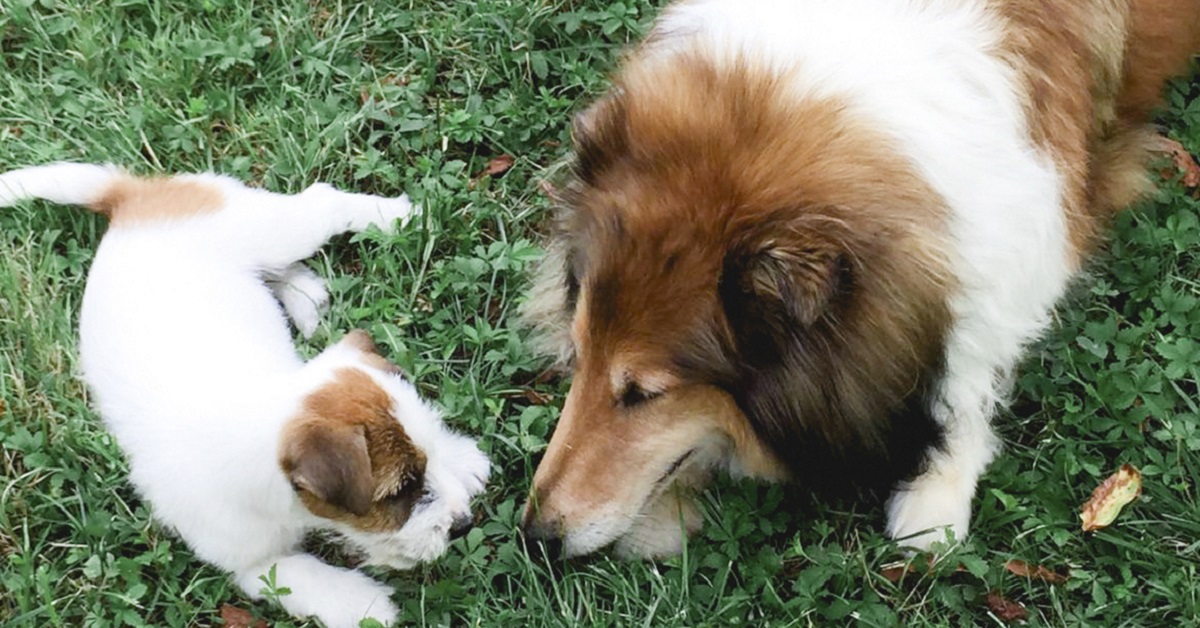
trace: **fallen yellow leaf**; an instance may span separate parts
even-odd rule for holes
[[[1105,528],[1114,521],[1123,507],[1133,501],[1141,494],[1142,486],[1141,473],[1134,466],[1126,464],[1095,489],[1090,499],[1084,504],[1081,514],[1082,528],[1085,532]]]

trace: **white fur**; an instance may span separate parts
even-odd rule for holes
[[[329,566],[298,551],[299,544],[308,529],[334,529],[365,551],[369,563],[405,568],[443,553],[452,521],[470,514],[469,500],[482,490],[490,465],[472,440],[446,429],[437,411],[420,399],[412,384],[362,364],[362,353],[340,343],[306,364],[296,353],[279,300],[302,332],[310,335],[328,298],[322,280],[298,263],[339,232],[362,230],[373,224],[384,228],[411,215],[409,200],[343,193],[320,183],[293,197],[251,189],[230,178],[206,174],[178,177],[220,190],[224,203],[218,211],[179,218],[113,225],[100,244],[90,272],[81,315],[81,362],[100,413],[130,460],[131,480],[162,522],[173,528],[202,559],[232,572],[238,587],[258,598],[264,576],[275,567],[275,586],[292,590],[280,602],[295,616],[315,615],[331,628],[354,627],[364,616],[390,623],[398,616],[388,589],[359,572]],[[399,532],[369,534],[311,515],[298,499],[278,463],[281,429],[296,415],[305,396],[332,379],[335,368],[362,368],[386,389],[406,433],[427,456],[426,497]],[[0,175],[0,204],[35,196],[73,204],[93,202],[123,174],[109,167],[59,164]],[[274,280],[274,296],[263,278]]]
[[[624,558],[673,556],[681,553],[688,535],[699,531],[703,523],[703,518],[694,495],[676,482],[660,494],[651,498],[634,520],[627,531],[615,540],[614,547],[617,556]]]
[[[289,266],[276,276],[269,277],[267,281],[276,299],[280,302],[289,318],[305,338],[310,338],[317,329],[322,315],[328,310],[329,296],[325,281],[309,268],[300,262]]]
[[[707,424],[704,416],[694,415],[691,421],[678,424],[676,428],[629,445],[639,449],[638,468],[631,468],[618,492],[619,498],[591,505],[595,510],[585,523],[568,531],[563,538],[563,554],[567,557],[585,555],[613,543],[619,557],[662,557],[681,553],[688,534],[696,532],[702,527],[703,517],[696,499],[699,489],[707,485],[714,472],[723,471],[740,478],[741,470],[736,466],[732,441]],[[662,475],[685,453],[688,459],[669,476]]]
[[[1006,380],[1026,345],[1046,327],[1052,309],[1072,275],[1062,203],[1061,178],[1051,160],[1031,143],[1022,108],[1023,96],[1010,68],[996,56],[1003,26],[981,1],[943,0],[698,0],[668,9],[657,28],[662,38],[652,54],[670,55],[699,41],[712,58],[728,60],[741,56],[790,76],[796,97],[833,96],[851,104],[854,113],[894,136],[897,146],[947,201],[952,211],[949,237],[959,288],[950,300],[954,320],[948,343],[946,373],[933,414],[948,430],[945,450],[934,452],[928,472],[896,491],[889,503],[889,534],[921,549],[944,536],[938,526],[949,526],[960,539],[967,531],[976,482],[999,448],[989,421],[1006,392]]]

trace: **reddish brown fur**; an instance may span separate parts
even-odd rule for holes
[[[425,455],[412,442],[392,413],[392,403],[388,394],[366,372],[346,367],[338,371],[334,380],[308,396],[299,416],[289,422],[281,438],[280,465],[292,482],[305,506],[316,515],[348,524],[365,531],[396,530],[403,526],[420,491],[426,460]]]
[[[1072,249],[1080,255],[1093,246],[1099,227],[1090,210],[1087,192],[1089,139],[1093,127],[1092,106],[1094,97],[1111,98],[1110,94],[1092,94],[1093,76],[1089,34],[1084,26],[1088,18],[1084,8],[1092,0],[1067,0],[1059,2],[1044,2],[1040,0],[1004,0],[996,3],[1009,23],[1006,45],[1009,62],[1017,68],[1027,94],[1027,115],[1032,139],[1053,156],[1064,177],[1064,200]]]
[[[574,320],[575,377],[563,416],[534,484],[539,494],[556,493],[551,505],[593,500],[629,468],[611,461],[629,452],[628,441],[649,439],[676,414],[675,394],[740,395],[722,423],[743,442],[736,449],[754,473],[776,478],[785,474],[774,455],[791,443],[792,428],[761,417],[745,418],[746,403],[758,410],[735,363],[747,340],[741,321],[733,320],[721,288],[745,295],[734,300],[763,304],[760,316],[793,318],[810,328],[815,353],[827,354],[843,408],[831,408],[826,393],[798,384],[804,429],[850,451],[861,440],[876,446],[893,437],[873,416],[896,410],[895,403],[922,388],[922,374],[939,362],[926,348],[940,346],[947,319],[945,299],[949,275],[939,234],[947,212],[942,201],[889,146],[885,134],[850,119],[838,101],[783,102],[775,79],[750,67],[720,72],[699,59],[667,68],[635,66],[618,80],[623,96],[607,98],[582,117],[576,128],[581,177],[568,191],[564,230],[574,275],[581,284]],[[620,401],[630,385],[652,391],[664,387],[673,394],[646,404],[635,432]],[[748,441],[759,437],[772,444],[773,454]]]
[[[1185,69],[1189,57],[1200,49],[1200,0],[1063,0],[1049,3],[1041,0],[996,0],[995,5],[1007,22],[1006,59],[1016,68],[1027,97],[1027,112],[1032,140],[1053,156],[1064,177],[1064,204],[1076,266],[1094,249],[1113,212],[1124,208],[1150,187],[1144,172],[1153,146],[1153,133],[1146,125],[1151,110],[1160,103],[1164,81]]]
[[[647,499],[653,498],[654,481],[667,472],[672,461],[693,445],[725,447],[741,460],[746,471],[762,478],[781,480],[787,478],[787,472],[770,451],[763,447],[728,393],[713,386],[687,384],[673,387],[671,392],[636,412],[587,414],[578,407],[604,407],[612,403],[605,390],[589,390],[571,396],[555,433],[555,443],[539,465],[534,481],[537,496],[533,500],[537,510],[561,525],[568,526],[595,518],[599,510],[618,503],[632,511],[644,509]],[[655,454],[687,440],[683,449],[659,461]],[[613,474],[625,475],[626,481],[615,481]],[[695,470],[687,467],[678,470],[684,475]]]
[[[581,525],[637,478],[651,445],[683,434],[684,395],[705,399],[717,417],[721,433],[740,421],[760,444],[735,446],[735,457],[757,451],[753,472],[779,478],[783,462],[802,480],[846,472],[886,483],[914,468],[937,433],[927,416],[949,319],[946,297],[952,288],[944,243],[946,204],[891,146],[886,133],[863,125],[837,100],[791,100],[781,95],[788,78],[769,76],[745,62],[717,69],[700,56],[658,56],[635,51],[610,93],[576,120],[577,176],[558,200],[565,209],[528,311],[543,328],[551,350],[571,363],[574,379],[558,429],[538,470],[526,523],[533,530]],[[1061,0],[995,0],[990,4],[1006,25],[1002,54],[1011,65],[1026,97],[1030,138],[1062,171],[1068,233],[1078,264],[1097,243],[1106,219],[1142,192],[1148,144],[1145,117],[1158,99],[1162,84],[1200,44],[1200,0]]]
[[[220,190],[202,182],[167,178],[163,179],[149,179],[130,177],[124,177],[119,179],[106,190],[99,200],[89,205],[92,209],[109,217],[112,225],[117,227],[159,221],[183,219],[220,210],[224,205],[224,197]]]
[[[1117,110],[1122,119],[1132,124],[1142,124],[1153,109],[1161,104],[1164,81],[1184,71],[1191,57],[1200,53],[1200,0],[1134,0],[1131,4],[1129,35],[1123,69],[1124,73],[1121,92],[1117,99]]]

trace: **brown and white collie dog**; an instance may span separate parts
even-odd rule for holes
[[[889,489],[887,532],[915,549],[967,531],[976,482],[999,448],[990,423],[1025,346],[1046,328],[1056,303],[1096,246],[1110,217],[1145,190],[1144,171],[1155,133],[1146,124],[1165,82],[1200,48],[1200,0],[692,0],[669,5],[646,41],[626,58],[609,92],[576,119],[574,179],[562,191],[560,220],[526,310],[551,351],[574,375],[561,419],[536,475],[524,522],[525,534],[576,556],[616,542],[619,553],[649,557],[676,552],[701,519],[687,494],[715,470],[821,488]]]

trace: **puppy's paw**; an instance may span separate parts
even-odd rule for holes
[[[372,195],[351,193],[340,191],[325,183],[315,183],[298,196],[302,201],[320,212],[328,212],[330,218],[338,231],[361,232],[373,225],[386,232],[394,232],[396,222],[405,223],[416,211],[406,194],[389,198]]]
[[[345,572],[358,577],[352,580],[348,578],[343,582],[331,582],[329,591],[325,599],[320,602],[324,607],[313,614],[321,620],[327,628],[357,628],[363,619],[371,618],[387,626],[395,624],[400,611],[390,599],[391,588],[377,582],[357,571]]]
[[[269,282],[275,297],[281,303],[292,322],[305,338],[310,338],[316,330],[323,315],[328,310],[329,298],[326,282],[307,267],[300,264],[291,265],[276,279]]]
[[[489,459],[479,448],[477,442],[473,439],[465,436],[455,435],[454,450],[451,459],[455,461],[451,469],[466,491],[469,497],[473,497],[483,490],[490,475],[491,464]]]
[[[376,217],[370,222],[386,233],[393,233],[397,227],[397,222],[402,227],[416,211],[407,195],[392,198],[372,197],[375,204]]]
[[[376,581],[359,571],[339,568],[324,563],[309,554],[299,554],[281,558],[274,563],[276,587],[290,591],[279,596],[279,603],[296,618],[316,617],[328,628],[357,628],[362,620],[370,618],[386,625],[394,624],[398,616],[398,609],[390,598],[392,589]],[[270,566],[238,574],[238,585],[253,597],[261,597],[263,589],[261,575],[269,572]]]
[[[974,485],[963,481],[957,474],[949,473],[929,472],[894,490],[887,504],[888,521],[887,528],[888,535],[904,546],[921,551],[928,551],[934,542],[945,541],[947,528],[959,540],[965,539],[968,531]]]

